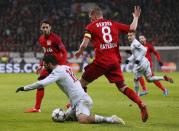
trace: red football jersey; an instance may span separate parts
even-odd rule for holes
[[[86,29],[85,36],[83,37],[87,37],[91,39],[94,49],[95,53],[95,57],[94,62],[100,64],[104,65],[109,64],[116,61],[120,62],[121,60],[120,54],[119,51],[119,37],[120,33],[128,33],[129,29],[129,25],[127,25],[117,22],[110,20],[103,19],[99,19],[87,25],[85,29]]]
[[[146,57],[149,61],[150,63],[151,68],[153,65],[151,54],[153,53],[156,57],[159,62],[161,59],[159,54],[155,49],[151,43],[147,42],[144,46],[147,48]]]
[[[54,55],[59,63],[60,64],[66,64],[67,58],[67,52],[63,43],[61,40],[61,38],[57,35],[55,33],[51,32],[49,36],[46,37],[43,35],[40,36],[39,41],[40,44],[43,49],[45,55]]]

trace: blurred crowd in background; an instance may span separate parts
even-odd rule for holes
[[[1,0],[0,3],[0,51],[25,52],[38,52],[42,51],[42,50],[38,43],[38,38],[40,35],[40,26],[39,24],[42,19],[49,19],[53,25],[52,27],[53,31],[61,36],[64,43],[68,51],[72,51],[77,50],[83,37],[84,29],[85,25],[89,23],[88,14],[89,9],[93,6],[97,6],[97,5],[103,9],[105,17],[111,19],[119,21],[123,23],[130,24],[132,20],[132,13],[135,5],[140,5],[142,12],[139,22],[138,33],[143,33],[147,36],[148,40],[152,41],[155,46],[177,46],[179,41],[179,27],[178,23],[179,19],[179,1],[175,0],[64,0]],[[121,41],[120,45],[127,46],[127,36],[121,36]]]

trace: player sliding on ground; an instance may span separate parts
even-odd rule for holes
[[[16,92],[23,91],[27,91],[35,89],[42,88],[46,86],[55,82],[58,86],[67,96],[70,100],[72,106],[69,110],[68,108],[68,118],[70,115],[72,116],[76,115],[78,122],[83,123],[101,123],[103,122],[115,124],[125,124],[125,122],[120,118],[115,115],[111,116],[112,117],[107,117],[96,115],[91,115],[90,111],[92,107],[93,102],[90,96],[86,93],[84,91],[80,83],[80,82],[75,76],[71,70],[69,66],[61,65],[59,65],[59,64],[55,57],[48,55],[50,56],[45,56],[43,59],[45,68],[50,72],[51,72],[49,76],[48,76],[44,79],[30,85],[25,86],[23,87],[19,87],[16,91]]]
[[[135,86],[135,90],[138,95],[140,95],[139,92],[139,80],[143,74],[148,82],[152,82],[162,80],[169,81],[167,82],[173,83],[173,82],[172,78],[167,77],[166,75],[164,76],[153,76],[152,73],[150,66],[150,64],[148,60],[145,56],[147,50],[136,38],[136,34],[134,30],[130,30],[128,33],[128,39],[130,43],[131,41],[131,46],[130,44],[132,55],[126,60],[126,64],[129,64],[127,63],[132,62],[134,65],[134,71],[133,69],[135,76],[134,80]]]

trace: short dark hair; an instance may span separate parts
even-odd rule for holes
[[[140,36],[144,36],[146,39],[146,35],[142,33],[138,35]]]
[[[40,23],[40,27],[43,23],[51,25],[51,21],[50,23],[49,19],[43,19]]]
[[[136,36],[136,31],[134,30],[129,30],[128,33],[134,33]]]
[[[51,63],[53,65],[57,65],[58,63],[58,62],[55,57],[56,56],[50,55],[45,55],[43,59],[44,62],[48,64]]]

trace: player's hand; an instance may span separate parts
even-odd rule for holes
[[[139,60],[135,60],[135,64],[139,64],[141,62]]]
[[[24,91],[24,87],[20,87],[16,89],[16,93],[18,93],[20,91]]]
[[[126,53],[131,55],[132,54],[131,50],[127,50],[125,51]]]
[[[139,17],[141,13],[141,10],[139,6],[134,6],[133,18],[134,17]]]
[[[82,52],[78,50],[78,51],[75,52],[75,55],[77,59],[82,53]]]
[[[40,74],[41,70],[42,70],[42,66],[39,66],[36,71],[36,74]]]
[[[128,58],[125,62],[125,64],[128,64],[129,62]]]
[[[162,66],[164,65],[162,61],[159,61],[159,65]]]

